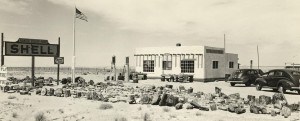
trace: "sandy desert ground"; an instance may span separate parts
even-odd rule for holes
[[[189,110],[184,108],[180,110],[177,110],[173,107],[153,105],[143,104],[130,104],[123,102],[112,103],[110,102],[94,101],[83,98],[63,97],[45,96],[35,95],[35,92],[30,95],[21,95],[18,93],[5,93],[1,91],[0,94],[0,121],[34,121],[37,115],[43,115],[46,120],[53,121],[185,121],[183,120],[192,121],[198,121],[202,120],[207,121],[230,121],[234,120],[243,121],[274,121],[276,120],[281,121],[285,120],[290,121],[300,121],[300,112],[293,112],[291,116],[287,118],[278,115],[274,117],[268,114],[256,114],[250,113],[249,108],[247,108],[247,112],[243,114],[237,114],[226,111],[219,110],[215,111],[203,111],[196,109]],[[257,96],[262,95],[272,96],[275,93],[268,89],[264,89],[261,91],[256,91],[254,87],[244,87],[244,85],[237,85],[236,87],[232,87],[227,83],[223,81],[206,83],[200,82],[187,83],[169,82],[162,82],[159,80],[140,80],[139,83],[124,82],[124,86],[143,86],[147,85],[164,86],[167,84],[172,84],[173,88],[177,88],[181,85],[194,88],[194,92],[199,91],[206,93],[213,93],[215,87],[220,87],[225,94],[241,93],[241,97],[246,98],[248,94]],[[300,96],[295,92],[289,92],[284,96],[286,96],[288,103],[298,103],[300,100]],[[113,108],[104,110],[99,108],[101,104],[111,104]],[[91,77],[99,80],[103,80],[103,76],[92,75]]]

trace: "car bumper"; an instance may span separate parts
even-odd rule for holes
[[[300,90],[300,87],[291,87],[291,90]]]
[[[226,82],[230,83],[243,84],[246,82],[239,80],[241,81],[237,81],[229,80]]]

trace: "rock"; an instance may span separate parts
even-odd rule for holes
[[[176,111],[177,110],[182,109],[183,105],[183,103],[177,103],[175,106]]]
[[[173,87],[173,85],[166,85],[166,88],[168,88],[172,89]]]
[[[279,101],[285,100],[285,98],[283,94],[281,93],[275,93],[272,97],[272,104],[274,104],[278,102]]]
[[[64,92],[64,97],[70,97],[71,95],[71,91],[69,89],[65,89]]]
[[[260,109],[261,113],[264,114],[269,114],[268,110],[267,109],[263,107],[263,108]]]
[[[87,98],[87,100],[92,100],[93,98],[93,96],[92,92],[89,91],[86,96]]]
[[[153,98],[151,102],[152,105],[158,105],[161,99],[160,95],[153,95]]]
[[[226,101],[222,98],[218,97],[219,98],[215,98],[214,101],[215,102],[220,104],[224,104],[225,102]]]
[[[129,102],[128,100],[129,104],[136,104],[135,95],[130,95],[129,98]]]
[[[166,105],[169,106],[174,106],[179,102],[179,98],[172,95],[168,95],[166,102]]]
[[[168,96],[168,94],[162,94],[162,97],[159,103],[159,106],[165,106],[166,105],[166,101]]]
[[[182,91],[186,91],[185,87],[181,85],[179,87],[179,91],[182,92]]]
[[[81,92],[77,92],[76,95],[76,97],[80,98],[82,95],[82,93]]]
[[[103,102],[108,102],[109,100],[109,98],[105,97],[103,100]]]
[[[200,109],[198,110],[209,111],[209,108],[207,107],[202,106],[197,103],[198,102],[192,101],[190,104],[195,108]]]
[[[279,102],[274,104],[273,103],[274,108],[281,109],[282,107],[282,106]]]
[[[219,110],[228,111],[228,106],[224,105],[220,105],[222,106],[218,106],[218,108]]]
[[[205,99],[211,101],[213,100],[215,96],[209,93],[207,94],[205,94]]]
[[[40,95],[41,93],[41,89],[40,88],[36,90],[36,95]]]
[[[229,98],[233,99],[237,99],[235,100],[240,99],[240,94],[238,93],[233,93],[235,94],[231,94],[230,93]]]
[[[195,107],[189,103],[186,105],[186,109],[193,109]]]
[[[263,95],[260,95],[259,98],[259,104],[261,104],[266,105],[271,104],[271,100],[272,102],[271,97]]]
[[[49,96],[53,96],[55,91],[53,88],[50,88],[49,91]]]
[[[291,109],[285,106],[283,106],[281,111],[281,115],[285,117],[285,118],[289,118],[287,117],[291,116]]]
[[[61,97],[63,93],[63,90],[61,88],[57,88],[55,91],[55,95],[58,97]]]
[[[217,106],[216,103],[211,103],[210,106],[211,111],[213,111],[217,110]]]
[[[287,106],[291,109],[292,113],[294,111],[298,111],[299,109],[299,104],[294,104],[296,103],[289,105]]]
[[[180,103],[184,103],[185,102],[185,98],[183,97],[179,97],[179,99],[178,99]]]
[[[187,91],[188,94],[193,93],[193,88],[191,86]]]
[[[215,87],[215,92],[216,94],[220,94],[221,92],[221,88],[217,87]]]
[[[246,112],[246,109],[239,107],[237,108],[235,108],[235,113],[237,114],[241,114]]]
[[[248,95],[247,98],[249,101],[250,102],[254,102],[255,100],[255,96],[251,95]]]
[[[250,105],[250,113],[259,114],[260,110],[260,108],[258,106],[254,105]]]
[[[276,110],[271,110],[271,116],[276,116],[277,115],[275,111]]]
[[[99,95],[98,93],[94,91],[92,94],[92,100],[100,100]]]
[[[148,96],[150,95],[142,95],[141,98],[141,102],[139,103],[144,104],[150,104],[152,99]]]
[[[230,103],[228,106],[228,111],[231,112],[235,112],[235,109],[239,107],[238,104],[234,103]]]
[[[20,93],[20,95],[27,95],[28,93],[28,91],[21,90]]]
[[[48,89],[46,88],[42,88],[41,93],[42,96],[46,96],[48,91]]]

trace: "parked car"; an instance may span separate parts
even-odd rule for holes
[[[230,75],[230,76],[227,81],[228,82],[229,82],[231,86],[235,86],[235,84],[245,84],[245,86],[251,86],[251,84],[254,84],[255,80],[260,76],[258,71],[256,70],[258,69],[239,69],[235,71]]]
[[[256,69],[260,75],[261,76],[265,73],[260,69]]]
[[[255,84],[256,84],[256,88],[257,90],[261,90],[263,88],[270,88],[274,90],[274,91],[278,90],[280,92],[285,93],[287,89],[293,91],[294,90],[298,92],[299,95],[300,93],[300,71],[291,70],[285,69],[274,69],[276,70],[271,70],[263,75],[262,77],[256,79]]]

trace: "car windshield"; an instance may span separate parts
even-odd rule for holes
[[[296,71],[292,71],[291,74],[295,76],[300,76],[300,72]]]
[[[243,70],[239,70],[235,71],[232,75],[232,76],[241,77],[243,73]]]

